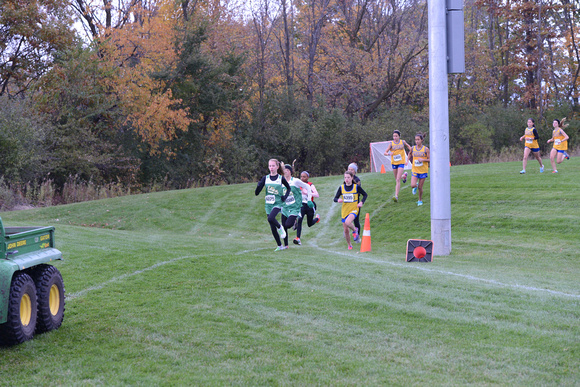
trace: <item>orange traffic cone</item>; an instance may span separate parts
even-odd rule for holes
[[[380,173],[382,174],[386,173],[385,167],[383,163],[381,166],[381,169]]]
[[[364,228],[362,235],[362,240],[360,252],[366,252],[371,251],[371,241],[370,222],[370,218],[368,213],[366,213]]]

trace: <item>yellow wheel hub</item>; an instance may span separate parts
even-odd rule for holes
[[[60,294],[59,290],[57,286],[53,284],[50,289],[49,298],[49,306],[51,314],[54,316],[57,314],[60,308]]]
[[[21,297],[20,308],[20,316],[21,322],[23,326],[27,326],[30,322],[32,314],[32,306],[30,297],[28,294],[24,294],[22,298]]]

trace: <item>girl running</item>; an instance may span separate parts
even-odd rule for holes
[[[312,200],[313,205],[312,209],[309,205],[307,201],[307,191],[301,188],[302,194],[302,199],[301,216],[297,219],[296,226],[297,236],[293,242],[294,244],[301,245],[301,241],[302,221],[306,215],[308,227],[312,227],[312,226],[320,221],[320,216],[316,212],[317,208],[316,203]],[[309,181],[309,172],[305,171],[301,171],[300,180],[305,183],[309,185],[311,190],[312,195],[312,199],[320,197],[313,183]]]
[[[313,208],[312,198],[312,194],[310,186],[299,179],[292,177],[293,169],[291,165],[285,164],[284,167],[284,177],[289,183],[290,187],[290,191],[282,207],[282,222],[287,235],[288,229],[292,228],[295,224],[297,220],[301,215],[302,199],[302,190],[306,190],[306,205]],[[288,248],[288,236],[284,236],[284,248]]]
[[[564,159],[569,159],[569,156],[566,151],[568,147],[568,142],[569,136],[562,130],[568,125],[563,125],[565,118],[561,121],[556,118],[553,122],[553,128],[552,138],[547,141],[547,143],[553,142],[554,144],[550,154],[550,160],[552,167],[552,173],[558,173],[556,166],[556,161],[559,165]]]
[[[396,187],[395,194],[392,199],[394,202],[398,202],[398,197],[400,189],[401,181],[406,182],[406,172],[403,171],[406,163],[406,156],[405,147],[407,147],[411,152],[412,148],[405,140],[400,139],[400,131],[396,129],[393,133],[393,140],[388,143],[386,150],[384,154],[386,156],[391,155],[391,164],[396,182]]]
[[[265,203],[265,207],[267,218],[278,247],[274,251],[284,250],[285,248],[281,246],[281,238],[286,238],[286,233],[284,229],[276,219],[277,215],[281,212],[282,206],[290,192],[291,188],[288,182],[281,174],[280,162],[275,159],[270,159],[268,163],[270,174],[263,177],[258,183],[255,192],[255,196],[259,195],[263,188],[266,187]],[[283,193],[283,187],[286,187],[286,193]]]
[[[413,196],[419,191],[419,199],[417,203],[418,206],[422,206],[423,187],[425,179],[428,177],[430,154],[429,148],[423,145],[424,136],[421,132],[415,135],[415,146],[413,146],[409,154],[409,158],[412,164],[412,173],[411,184]]]
[[[343,225],[344,235],[348,246],[348,250],[352,250],[351,239],[349,229],[354,232],[353,236],[356,240],[358,237],[358,230],[356,230],[353,223],[356,218],[358,218],[360,209],[364,204],[368,195],[360,186],[353,182],[354,174],[350,171],[346,171],[344,175],[344,182],[338,189],[334,198],[334,202],[342,203],[341,217]],[[360,196],[360,195],[362,195],[362,201]]]
[[[362,184],[360,179],[356,174],[358,170],[358,168],[357,164],[353,162],[348,165],[347,170],[351,172],[353,175],[353,182],[359,186],[360,188]],[[360,227],[360,221],[358,217],[356,217],[354,221],[354,225],[356,229],[353,233],[353,240],[360,243],[361,241],[359,233]]]
[[[540,165],[540,173],[543,173],[544,167],[540,155],[540,149],[538,143],[539,136],[537,131],[534,127],[535,123],[533,119],[529,118],[527,122],[527,127],[524,134],[520,139],[520,141],[525,140],[525,144],[523,160],[523,168],[520,174],[525,174],[526,172],[527,161],[530,153],[533,152],[534,157],[537,159]]]

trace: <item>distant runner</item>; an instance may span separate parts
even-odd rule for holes
[[[407,173],[403,171],[406,163],[406,156],[405,147],[407,147],[411,152],[412,148],[405,140],[400,139],[400,131],[396,129],[393,133],[393,140],[388,143],[386,150],[384,153],[385,156],[391,155],[391,164],[396,183],[395,194],[392,199],[394,202],[398,202],[398,198],[400,190],[401,182],[405,183],[406,181]]]
[[[418,192],[419,194],[419,199],[417,203],[418,207],[423,205],[422,197],[423,195],[423,187],[425,179],[428,177],[430,154],[429,148],[423,145],[424,134],[418,133],[415,137],[415,146],[412,147],[410,154],[410,160],[412,164],[412,173],[411,184],[413,196]]]
[[[528,158],[530,153],[533,153],[534,157],[536,158],[540,165],[540,173],[544,173],[544,166],[541,159],[540,154],[540,149],[538,144],[539,136],[537,131],[535,127],[534,128],[535,122],[531,117],[527,121],[527,127],[524,134],[520,139],[520,141],[525,140],[525,144],[523,160],[523,168],[520,174],[525,174]]]
[[[567,127],[568,125],[563,125],[565,118],[561,121],[556,118],[553,122],[553,128],[552,138],[547,141],[547,143],[553,142],[554,144],[550,154],[550,160],[552,167],[552,173],[558,173],[558,170],[556,168],[556,161],[559,165],[564,159],[568,159],[570,158],[567,152],[568,146],[568,142],[569,136],[564,132],[563,128]]]

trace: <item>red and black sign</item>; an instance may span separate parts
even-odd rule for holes
[[[432,262],[432,256],[433,242],[430,240],[420,240],[410,239],[407,243],[407,249],[406,262]]]

